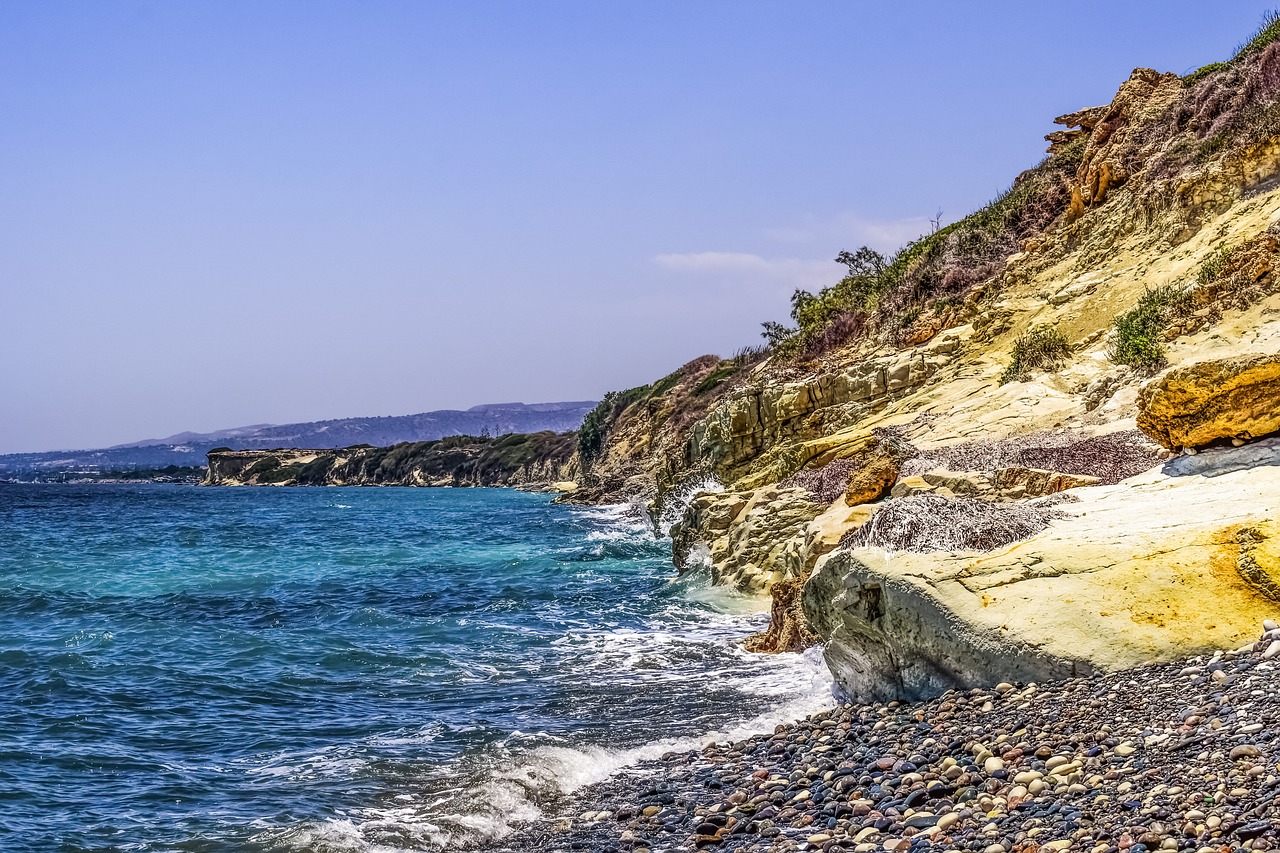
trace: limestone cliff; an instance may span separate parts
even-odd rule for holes
[[[772,329],[773,344],[762,360],[732,374],[714,400],[689,407],[678,391],[665,400],[662,420],[633,407],[616,414],[598,456],[628,476],[595,484],[592,500],[647,495],[659,511],[688,483],[713,478],[725,489],[694,495],[672,532],[676,565],[683,571],[707,564],[714,579],[748,590],[775,590],[774,623],[754,648],[792,649],[816,630],[840,684],[858,697],[921,696],[951,687],[1104,670],[1221,647],[1249,637],[1259,619],[1279,612],[1275,534],[1280,475],[1264,437],[1280,427],[1275,365],[1280,355],[1280,283],[1274,273],[1280,225],[1280,51],[1280,43],[1249,49],[1232,61],[1188,78],[1137,69],[1109,104],[1060,117],[1046,159],[992,205],[880,262],[872,253],[842,253],[850,277],[819,294],[797,294],[793,329]]]

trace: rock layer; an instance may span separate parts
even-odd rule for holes
[[[839,551],[819,560],[804,593],[804,611],[811,625],[826,640],[827,661],[840,684],[859,700],[922,697],[999,680],[1037,680],[1120,669],[1151,660],[1169,660],[1237,643],[1276,609],[1274,580],[1280,576],[1272,519],[1280,516],[1280,471],[1268,465],[1235,469],[1238,456],[1257,460],[1259,450],[1280,449],[1280,440],[1266,440],[1261,448],[1220,449],[1200,454],[1198,473],[1184,474],[1176,464],[1117,484],[1075,490],[1078,501],[1057,507],[1064,515],[1037,536],[989,553],[888,553],[867,548]]]

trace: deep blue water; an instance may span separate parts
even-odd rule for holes
[[[668,547],[620,509],[552,506],[548,497],[505,490],[204,488],[173,486],[0,486],[0,851],[357,851],[454,849],[500,837],[510,822],[569,807],[565,792],[674,745],[702,744],[712,733],[764,729],[822,703],[822,672],[812,658],[748,655],[734,642],[767,620],[757,607],[693,578],[673,582]]]

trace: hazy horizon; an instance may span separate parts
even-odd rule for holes
[[[1230,56],[1272,3],[1077,4],[1036,9],[1019,3],[858,5],[846,3],[277,3],[21,2],[0,5],[0,156],[0,281],[3,288],[0,453],[103,447],[189,431],[467,408],[492,401],[577,401],[652,381],[698,355],[758,343],[761,321],[786,319],[790,291],[838,281],[837,252],[866,243],[888,252],[928,229],[931,217],[952,221],[979,207],[1042,157],[1054,115],[1108,102],[1135,65],[1182,73]]]

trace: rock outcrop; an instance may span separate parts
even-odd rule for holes
[[[840,550],[820,560],[804,590],[803,608],[810,625],[825,639],[827,661],[839,682],[858,700],[922,697],[999,681],[1034,681],[1123,668],[1154,660],[1172,660],[1214,649],[1231,648],[1250,638],[1256,624],[1280,611],[1275,519],[1280,516],[1280,466],[1259,463],[1273,453],[1280,463],[1280,440],[1268,439],[1258,447],[1214,449],[1198,456],[1196,473],[1186,473],[1178,459],[1159,470],[1117,484],[1075,490],[1076,501],[1055,507],[1062,516],[1029,539],[989,552],[921,553],[867,549]]]
[[[682,570],[695,567],[698,557],[704,556],[714,582],[733,586],[747,593],[767,593],[775,584],[797,573],[783,555],[790,542],[802,533],[810,522],[825,510],[804,488],[782,489],[770,485],[747,494],[737,493],[706,494],[695,497],[684,517],[672,530],[676,563]]]
[[[1233,439],[1248,440],[1280,431],[1280,354],[1256,354],[1218,360],[1206,360],[1172,369],[1144,387],[1138,398],[1137,424],[1151,438],[1167,448],[1200,447],[1217,441]]]
[[[952,363],[972,328],[963,327],[947,330],[923,346],[899,353],[875,353],[834,370],[824,371],[803,380],[775,383],[756,382],[728,395],[692,427],[681,464],[690,467],[705,467],[734,487],[754,487],[776,481],[810,464],[826,448],[809,442],[821,440],[870,417],[938,376],[939,372]]]
[[[847,482],[844,498],[846,504],[850,506],[865,504],[878,499],[888,493],[898,478],[900,468],[898,456],[882,441],[876,441],[874,445],[857,455],[850,458],[854,466]]]

